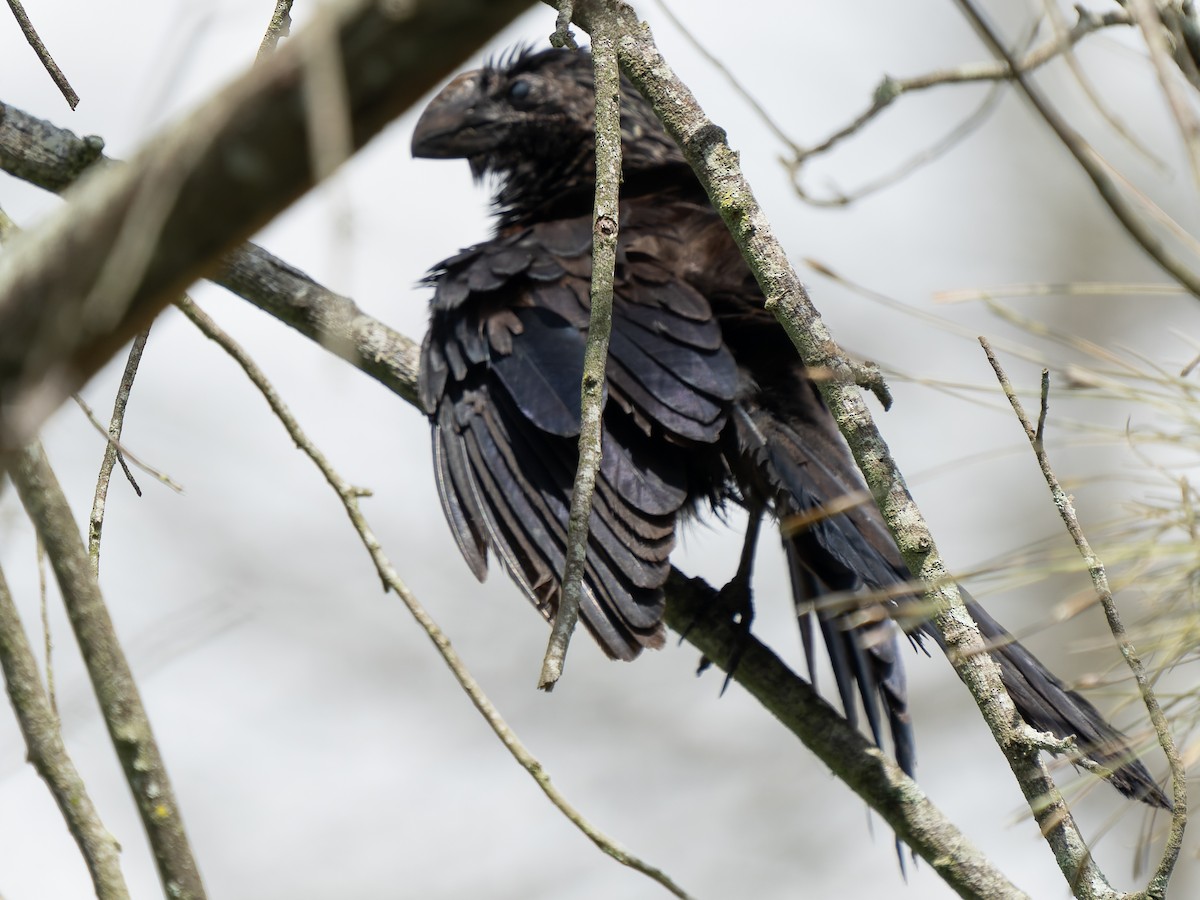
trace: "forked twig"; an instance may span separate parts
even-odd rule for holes
[[[1134,677],[1171,770],[1173,791],[1172,821],[1160,863],[1145,892],[1150,897],[1163,897],[1180,851],[1187,818],[1187,797],[1186,774],[1182,760],[1170,733],[1169,725],[1139,656],[1123,625],[1113,597],[1104,565],[1092,549],[1081,527],[1071,498],[1062,487],[1053,470],[1044,446],[1043,435],[1048,406],[1049,372],[1043,369],[1040,408],[1037,425],[1032,423],[986,338],[980,337],[980,342],[1004,392],[1009,401],[1031,444],[1055,506],[1085,563],[1114,638]]]

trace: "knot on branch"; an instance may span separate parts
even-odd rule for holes
[[[602,214],[596,217],[595,228],[596,235],[606,238],[611,238],[617,234],[618,226],[614,218],[608,215]]]

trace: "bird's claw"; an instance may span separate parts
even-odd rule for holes
[[[731,623],[737,632],[728,661],[724,667],[726,674],[719,695],[723,696],[733,679],[749,641],[754,614],[751,590],[745,580],[735,577],[719,591],[717,599],[709,614]],[[697,666],[696,675],[700,675],[713,665],[713,660],[706,655],[702,655]],[[681,641],[690,633],[699,620],[697,616],[682,633]]]

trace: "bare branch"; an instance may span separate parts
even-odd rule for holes
[[[703,582],[672,570],[668,586],[667,623],[728,673],[731,660],[738,660],[732,676],[804,743],[840,779],[869,803],[909,847],[935,869],[941,878],[961,896],[990,900],[1026,898],[928,799],[885,753],[849,724],[842,715],[822,699],[808,682],[794,674],[771,650],[724,619],[710,614],[717,605],[717,592]]]
[[[275,50],[281,38],[289,36],[292,22],[290,14],[293,4],[293,0],[276,0],[275,9],[256,55],[256,60],[261,60]]]
[[[120,847],[102,823],[82,779],[68,755],[62,738],[60,722],[40,682],[37,664],[2,571],[0,571],[0,665],[3,669],[7,692],[26,742],[28,758],[49,789],[87,865],[97,896],[101,900],[124,900],[129,896],[120,867]]]
[[[20,447],[58,404],[195,279],[214,269],[217,258],[266,222],[313,184],[313,166],[306,139],[305,72],[325,37],[336,37],[351,112],[353,144],[358,148],[528,4],[528,0],[418,0],[403,3],[345,0],[328,10],[332,25],[304,31],[194,112],[152,140],[128,166],[108,170],[79,188],[71,203],[38,228],[18,238],[0,260],[0,446]]]
[[[1166,248],[1162,240],[1150,230],[1126,201],[1105,163],[1091,146],[1055,111],[1013,59],[992,27],[972,0],[955,0],[992,50],[1014,73],[1013,77],[1030,102],[1067,148],[1092,181],[1098,193],[1121,225],[1152,260],[1196,297],[1200,299],[1200,274],[1188,267]]]
[[[551,690],[561,674],[570,637],[577,623],[587,557],[589,526],[595,483],[602,456],[601,444],[605,378],[612,321],[613,290],[619,226],[619,188],[621,175],[620,86],[613,30],[614,24],[608,17],[598,17],[591,32],[595,85],[595,142],[596,172],[589,324],[581,385],[581,423],[579,439],[579,461],[571,495],[565,565],[559,602],[538,684],[542,690]]]
[[[142,355],[148,339],[149,328],[136,337],[131,347],[119,385],[107,433],[108,438],[98,477],[89,519],[88,548],[94,576],[99,577],[100,547],[108,488],[114,464],[120,459],[123,470],[138,496],[142,496],[141,491],[128,468],[118,447],[122,432],[125,412]]]
[[[80,99],[38,35],[20,0],[8,0],[8,4],[27,41],[73,111],[81,100]]]
[[[1143,664],[1121,621],[1102,561],[1093,551],[1081,527],[1071,498],[1062,487],[1053,470],[1044,447],[1043,434],[1048,401],[1049,373],[1044,369],[1042,379],[1041,409],[1036,427],[1028,417],[1007,376],[986,339],[980,336],[980,342],[1014,411],[1030,442],[1051,495],[1052,500],[1088,569],[1095,592],[1104,610],[1108,624],[1126,662],[1133,674],[1172,773],[1173,795],[1172,821],[1160,863],[1145,892],[1148,897],[1163,897],[1180,851],[1187,820],[1187,795],[1186,770],[1170,732],[1169,724],[1156,696]]]
[[[179,900],[201,900],[206,894],[187,838],[178,805],[135,682],[115,634],[113,624],[92,571],[90,561],[66,499],[40,444],[35,443],[4,460],[21,500],[45,546],[109,733],[145,828],[165,893]]]
[[[817,384],[849,445],[910,571],[925,584],[936,613],[931,620],[945,639],[951,662],[975,699],[999,747],[1003,751],[1068,882],[1079,887],[1085,897],[1112,896],[1112,890],[1097,867],[1064,802],[1039,759],[1039,742],[1022,722],[942,560],[930,532],[856,386],[851,361],[831,337],[784,253],[741,171],[737,154],[727,145],[724,132],[705,115],[689,89],[674,74],[653,43],[649,31],[628,6],[619,6],[621,34],[616,43],[622,67],[653,107],[682,150],[734,237],[766,298],[766,308],[776,315],[808,366],[831,371],[835,378]],[[587,30],[600,3],[577,2],[575,21]]]

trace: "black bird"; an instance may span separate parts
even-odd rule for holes
[[[692,171],[644,99],[622,78],[623,180],[601,467],[591,519],[582,619],[607,655],[627,660],[664,642],[663,591],[678,523],[699,507],[737,501],[750,511],[753,532],[762,513],[808,523],[783,535],[806,650],[816,623],[830,654],[843,707],[854,721],[857,689],[877,744],[887,717],[896,759],[911,775],[915,762],[898,628],[879,596],[904,595],[909,574],[873,503],[838,503],[865,490],[852,458],[794,347],[764,306],[761,291]],[[547,620],[557,611],[580,423],[580,378],[588,322],[594,188],[592,62],[586,51],[521,50],[456,78],[432,100],[415,128],[412,153],[419,158],[466,158],[475,177],[494,179],[495,235],[439,264],[427,279],[435,288],[420,372],[420,396],[432,423],[433,449],[442,508],[465,559],[479,580],[486,576],[489,547]],[[1028,724],[1061,737],[1075,735],[1083,753],[1114,771],[1112,783],[1124,794],[1164,808],[1170,804],[1124,739],[1087,700],[1065,686],[975,603],[969,606],[1001,668],[1006,686]],[[824,609],[819,599],[834,592],[855,602]],[[912,629],[914,642],[940,636],[925,622]],[[749,548],[738,578],[749,580]]]

